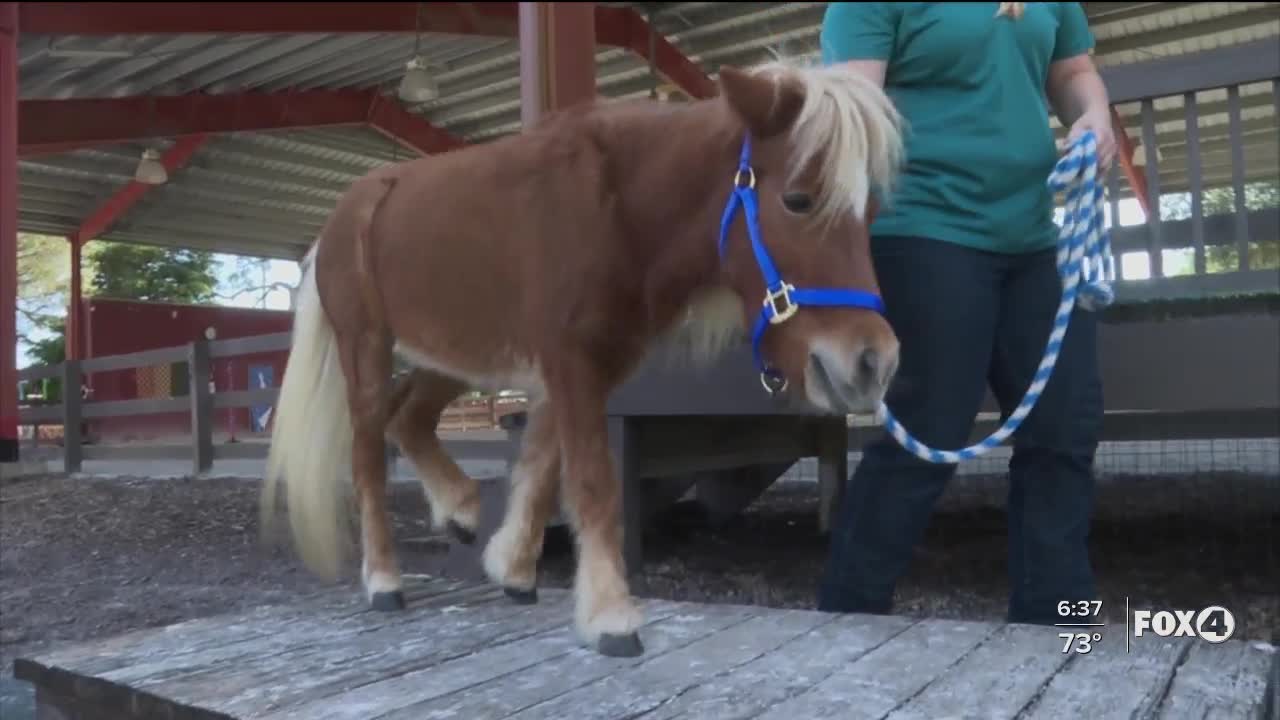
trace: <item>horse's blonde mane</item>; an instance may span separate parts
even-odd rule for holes
[[[1025,10],[1026,2],[1000,2],[997,10],[996,17],[1009,16],[1018,21],[1022,16]]]
[[[874,187],[886,193],[893,187],[903,154],[903,119],[883,89],[868,78],[842,68],[802,66],[786,60],[775,60],[753,67],[754,72],[780,75],[799,82],[804,86],[805,101],[792,129],[791,139],[795,147],[793,172],[797,173],[816,161],[820,188],[814,203],[814,216],[821,222],[852,211],[860,219],[865,217],[869,194]]]

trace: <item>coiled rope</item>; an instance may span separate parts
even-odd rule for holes
[[[915,439],[895,418],[885,403],[880,404],[877,416],[889,432],[907,451],[930,463],[953,464],[984,455],[999,446],[1016,431],[1035,406],[1054,369],[1072,313],[1077,303],[1085,310],[1097,311],[1113,303],[1115,271],[1108,232],[1103,226],[1104,191],[1098,176],[1097,139],[1093,132],[1086,132],[1074,141],[1048,177],[1048,187],[1056,193],[1065,191],[1064,218],[1059,235],[1057,266],[1062,283],[1062,296],[1041,363],[1021,401],[1000,428],[979,443],[957,451],[935,450]]]

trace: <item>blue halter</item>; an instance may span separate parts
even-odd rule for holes
[[[762,309],[755,322],[752,331],[752,345],[755,361],[760,371],[762,384],[771,395],[786,389],[787,380],[762,358],[760,344],[766,329],[771,325],[778,325],[790,319],[801,306],[842,307],[872,310],[882,314],[886,311],[883,301],[877,294],[857,289],[823,288],[798,288],[783,279],[760,237],[759,210],[755,173],[751,164],[751,143],[749,135],[743,142],[738,168],[733,179],[733,191],[723,214],[720,231],[719,251],[722,260],[729,231],[739,207],[744,211],[747,228],[757,263],[765,279],[766,291]]]

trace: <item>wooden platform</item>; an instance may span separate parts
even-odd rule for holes
[[[1100,628],[1104,638],[1088,654],[1064,653],[1058,628],[872,616],[843,616],[804,611],[646,601],[645,656],[633,659],[607,659],[579,646],[568,625],[572,613],[567,592],[544,589],[539,605],[518,607],[485,585],[435,579],[413,582],[407,612],[386,615],[365,610],[359,599],[344,591],[307,598],[297,604],[191,621],[17,660],[14,675],[36,684],[41,718],[92,720],[103,718],[242,718],[318,720],[674,719],[756,718],[760,720],[995,718],[1264,718],[1271,710],[1278,655],[1236,640],[1216,646],[1197,640],[1140,639],[1126,651],[1122,625]]]

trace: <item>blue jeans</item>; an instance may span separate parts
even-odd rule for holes
[[[874,238],[873,257],[891,325],[901,340],[901,368],[885,402],[912,435],[932,448],[953,450],[966,446],[988,385],[1005,416],[1017,406],[1041,360],[1061,293],[1054,249],[1023,255],[1003,255],[922,238]],[[1056,623],[1058,601],[1095,599],[1096,591],[1087,548],[1094,493],[1093,463],[1104,408],[1096,350],[1096,314],[1075,309],[1053,373],[1035,407],[1015,434],[1009,470],[1008,518],[1009,622]],[[850,478],[832,530],[829,555],[819,591],[818,609],[832,612],[890,613],[894,589],[955,466],[928,463],[909,454],[886,432],[865,447],[862,460]]]

